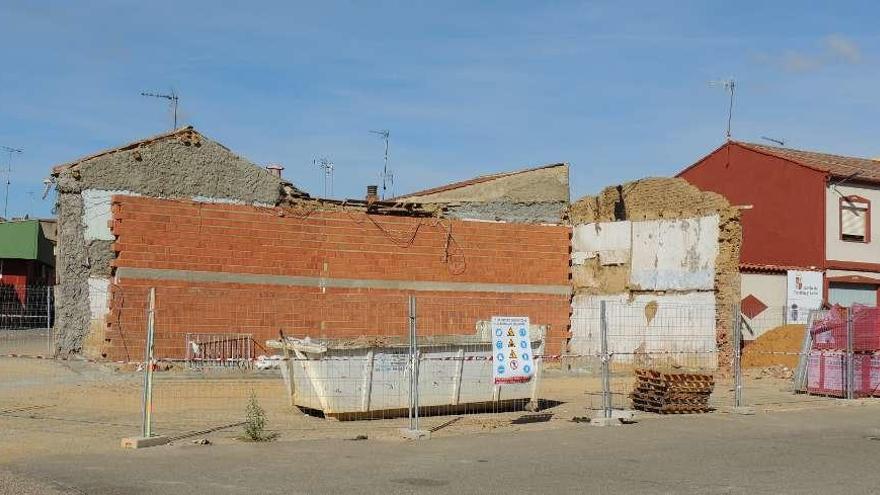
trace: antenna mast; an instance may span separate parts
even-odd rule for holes
[[[3,214],[3,219],[8,219],[8,211],[9,193],[11,181],[12,165],[12,158],[15,153],[21,154],[23,150],[1,145],[0,146],[0,150],[6,151],[8,154],[8,160],[6,173],[4,205]]]
[[[323,195],[326,199],[333,195],[333,177],[335,166],[332,161],[325,157],[321,157],[321,158],[313,160],[313,164],[321,168],[323,172]]]
[[[173,125],[172,129],[177,129],[177,121],[178,107],[179,97],[172,88],[170,94],[163,94],[144,92],[140,92],[141,96],[166,99],[169,100],[173,111]]]
[[[389,153],[390,131],[386,129],[381,130],[371,130],[370,132],[378,135],[382,140],[383,138],[385,146],[384,157],[384,162],[383,171],[381,175],[382,185],[382,200],[386,199],[387,190],[389,185],[393,187],[393,173],[388,169]]]
[[[770,137],[765,136],[761,136],[761,139],[774,143],[780,146],[785,146],[785,142],[784,139],[778,139]]]
[[[726,80],[710,81],[710,86],[720,86],[730,93],[729,107],[726,136],[727,140],[731,140],[731,132],[732,112],[734,105],[736,84],[734,78],[731,77]]]

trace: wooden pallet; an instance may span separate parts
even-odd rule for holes
[[[685,414],[704,413],[711,410],[708,404],[709,397],[714,389],[714,376],[696,373],[678,372],[664,372],[648,369],[635,369],[636,381],[632,392],[629,396],[635,409],[662,414]]]

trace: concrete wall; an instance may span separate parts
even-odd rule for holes
[[[456,202],[443,205],[443,217],[466,220],[498,221],[520,223],[557,224],[563,221],[568,206],[568,202],[535,202],[521,203],[505,201],[494,201],[490,202]]]
[[[567,336],[570,294],[568,227],[545,226],[370,215],[351,211],[300,210],[166,200],[119,195],[114,198],[112,231],[115,237],[114,283],[111,287],[111,309],[102,353],[107,359],[135,359],[143,349],[146,295],[148,287],[157,287],[157,356],[182,358],[186,332],[251,333],[258,343],[277,336],[280,329],[287,334],[352,338],[364,336],[403,336],[406,331],[406,295],[417,295],[420,335],[472,334],[477,321],[508,314],[529,316],[534,324],[550,324],[549,349],[558,353]]]
[[[280,179],[191,129],[184,129],[169,134],[94,156],[56,169],[53,173],[56,177],[58,221],[56,314],[56,353],[67,354],[82,351],[85,342],[100,346],[104,324],[100,307],[107,295],[98,293],[110,277],[113,237],[107,228],[111,195],[119,194],[235,201],[251,204],[276,204],[284,195],[284,185]]]
[[[519,223],[562,223],[570,200],[569,187],[569,171],[566,163],[523,171],[505,174],[486,180],[476,179],[459,184],[453,184],[446,188],[442,187],[415,194],[402,196],[397,200],[422,203],[428,207],[435,207],[444,209],[443,215],[448,218],[514,222]]]
[[[877,238],[880,233],[880,187],[865,185],[843,185],[826,187],[825,197],[826,249],[827,259],[833,260],[880,264],[880,242]],[[871,239],[869,243],[843,241],[840,235],[840,197],[851,195],[860,196],[870,201],[871,205],[870,223]]]

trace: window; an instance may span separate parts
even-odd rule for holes
[[[840,198],[840,230],[841,240],[845,241],[866,243],[870,242],[870,203],[867,199],[857,196],[848,196]]]

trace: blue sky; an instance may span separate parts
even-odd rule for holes
[[[739,84],[732,128],[736,139],[784,138],[788,146],[865,156],[880,156],[878,133],[880,70],[878,63],[880,6],[873,2],[775,2],[382,2],[17,2],[5,0],[0,7],[0,144],[25,149],[13,162],[9,216],[50,214],[52,195],[41,201],[42,181],[52,165],[166,130],[171,125],[167,104],[139,96],[139,92],[176,90],[181,96],[181,120],[259,164],[282,162],[286,177],[311,192],[321,194],[322,180],[311,159],[328,155],[336,164],[334,197],[362,197],[365,184],[378,182],[383,144],[369,129],[389,128],[397,194],[486,173],[562,161],[571,162],[573,197],[593,193],[604,186],[644,176],[673,174],[723,142],[728,99],[722,89],[709,86],[708,81],[734,76]],[[4,171],[8,155],[0,153]]]

